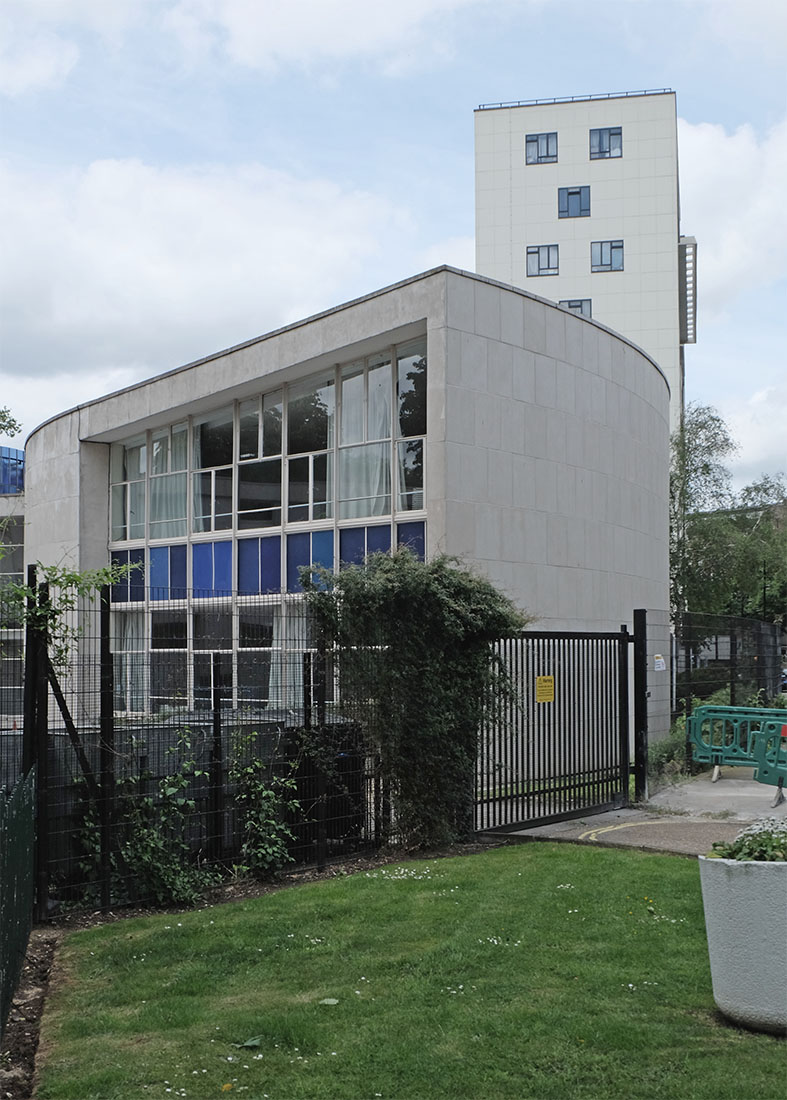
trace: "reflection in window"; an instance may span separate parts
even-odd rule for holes
[[[315,384],[310,381],[291,387],[288,404],[288,426],[287,430],[288,454],[296,454],[327,449],[333,445],[334,397],[333,380],[325,380]]]
[[[275,459],[241,464],[238,468],[238,528],[243,529],[276,526],[281,525],[281,459]]]
[[[193,474],[193,531],[228,530],[232,525],[232,493],[233,471],[231,467]]]
[[[426,354],[425,341],[421,340],[398,350],[397,362],[398,435],[406,437],[426,434]]]
[[[188,431],[186,422],[153,432],[151,438],[151,474],[154,475],[187,469],[188,445]]]
[[[257,398],[241,403],[239,413],[239,459],[243,461],[260,457],[268,457],[281,455],[282,408],[282,397],[280,392],[264,395],[261,400]]]
[[[228,465],[233,462],[233,409],[229,408],[195,421],[194,426],[194,468],[199,469]]]
[[[415,510],[424,508],[423,490],[424,484],[424,443],[423,439],[403,441],[397,445],[398,461],[398,509],[403,510]]]
[[[342,404],[340,444],[343,445],[390,438],[391,368],[390,357],[386,355],[375,355],[367,361],[349,365],[343,368],[341,374],[341,390]]]
[[[333,460],[332,454],[325,453],[288,459],[288,522],[297,522],[329,518],[333,515],[332,498],[332,482]]]

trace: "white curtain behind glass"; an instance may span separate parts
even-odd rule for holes
[[[159,538],[179,536],[186,534],[186,508],[187,476],[184,472],[150,479],[150,538]]]

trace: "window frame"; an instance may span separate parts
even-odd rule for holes
[[[567,311],[577,316],[583,317],[587,319],[592,319],[592,299],[587,298],[581,299],[569,299],[559,300],[558,305]]]
[[[540,277],[557,276],[559,272],[559,244],[555,244],[526,246],[526,277]],[[537,271],[530,271],[530,256],[535,256],[539,266]],[[546,267],[542,267],[542,257],[546,249]],[[552,262],[553,256],[552,249],[554,249],[554,265]]]
[[[609,127],[598,127],[589,129],[589,160],[610,159],[618,159],[623,157],[622,144],[622,125]],[[598,135],[597,142],[599,147],[594,153],[593,146],[593,134]],[[614,151],[611,139],[613,135],[619,139],[617,147]]]
[[[579,186],[558,188],[558,219],[582,217],[591,217],[590,185],[581,185]],[[576,209],[572,213],[572,207]],[[576,198],[576,202],[571,201]]]
[[[558,131],[548,131],[539,133],[525,134],[525,165],[531,165],[553,163],[558,163]],[[554,153],[550,153],[549,149],[551,144],[550,139],[554,139]],[[542,140],[546,149],[545,153],[541,154]],[[534,148],[536,154],[531,156]]]
[[[613,240],[597,241],[591,241],[591,273],[619,272],[624,270],[624,239],[614,239]],[[600,249],[598,261],[594,263],[594,248]],[[609,253],[609,261],[604,261],[605,246]],[[615,265],[614,261],[618,252],[620,261],[619,266]]]

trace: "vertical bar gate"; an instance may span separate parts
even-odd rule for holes
[[[481,731],[476,774],[476,830],[511,829],[574,817],[622,806],[628,799],[629,741],[628,631],[624,628],[618,633],[528,632],[520,637],[500,640],[495,647],[495,657],[506,686],[487,710]]]

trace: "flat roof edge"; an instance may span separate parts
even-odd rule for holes
[[[654,95],[675,94],[674,90],[670,88],[660,88],[608,93],[582,94],[583,95],[531,99],[525,100],[496,102],[481,104],[475,110],[480,111],[540,105],[546,105],[583,102]]]
[[[308,325],[391,292],[442,273],[449,274],[488,284],[544,304],[556,309],[561,309],[558,303],[520,287],[473,272],[444,264],[422,272],[286,325],[179,366],[162,372],[59,412],[35,427],[26,438],[25,445],[42,429],[62,418],[103,402],[224,357]],[[662,376],[669,390],[669,383],[662,368],[646,351],[622,334],[594,319],[578,317],[577,319],[605,331],[632,347],[650,361]]]

